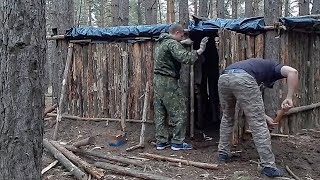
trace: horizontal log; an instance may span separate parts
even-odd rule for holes
[[[281,134],[271,133],[269,134],[273,137],[283,137],[288,138],[289,136],[290,135]],[[252,133],[252,131],[251,130],[247,130],[244,132],[248,133]]]
[[[95,157],[104,159],[115,162],[130,165],[134,165],[140,167],[144,167],[144,163],[135,160],[129,159],[119,156],[108,154],[91,151],[87,151],[77,148],[73,146],[65,146],[67,149],[73,152],[78,153]]]
[[[55,35],[53,36],[46,36],[46,39],[49,40],[61,40],[65,39],[65,35]]]
[[[289,115],[297,113],[306,111],[314,109],[320,107],[320,102],[317,103],[308,105],[291,108],[287,113],[286,111],[285,115]]]
[[[147,153],[141,153],[141,155],[146,157],[161,160],[173,162],[176,162],[181,163],[185,165],[189,165],[201,168],[208,169],[219,169],[217,164],[204,163],[200,162],[186,160],[174,158],[159,155]]]
[[[94,177],[99,180],[103,178],[104,176],[104,171],[101,169],[99,169],[90,164],[83,160],[79,157],[77,156],[73,153],[68,150],[57,142],[55,141],[51,141],[52,145],[56,148],[64,155],[73,162],[84,169],[85,169],[85,171],[89,173]]]
[[[114,172],[121,175],[125,175],[133,177],[142,178],[140,179],[157,180],[173,180],[172,178],[164,177],[165,176],[156,175],[140,171],[132,169],[129,169],[119,166],[108,163],[100,162],[96,162],[94,165],[100,168],[102,168],[109,171]]]
[[[44,147],[62,164],[65,168],[69,170],[72,175],[74,175],[77,179],[82,180],[87,180],[88,178],[86,174],[82,171],[68,159],[58,150],[51,144],[48,140],[44,139],[43,142]]]
[[[84,139],[73,143],[73,146],[77,147],[89,145],[94,143],[95,141],[95,137],[89,137]]]
[[[121,120],[122,119],[106,118],[87,118],[75,116],[64,114],[63,113],[62,118],[73,120],[86,121],[113,121],[120,122]],[[141,123],[142,121],[143,120],[127,119],[126,118],[126,122],[137,123]],[[55,113],[48,113],[47,116],[50,117],[55,117],[58,115]],[[152,124],[154,122],[150,121],[146,121],[146,123],[148,123]]]
[[[47,113],[51,113],[53,111],[57,108],[57,104],[56,104],[52,105],[52,106],[45,110],[44,115],[45,117]]]

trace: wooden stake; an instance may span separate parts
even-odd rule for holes
[[[109,121],[120,122],[121,120],[122,119],[106,118],[87,118],[76,116],[74,116],[66,114],[62,114],[62,119],[78,120],[81,121],[98,121],[96,122],[103,121]],[[141,123],[142,121],[143,120],[127,119],[126,118],[126,122],[137,123]],[[47,117],[57,117],[57,114],[53,113],[49,113],[48,112]],[[149,124],[155,123],[151,121],[147,121],[144,123],[151,123]]]
[[[51,163],[41,171],[42,176],[45,172],[47,172],[48,171],[57,164],[58,164],[58,162],[60,161],[56,160],[55,161]]]
[[[147,157],[160,160],[168,161],[172,162],[176,162],[181,163],[185,165],[189,165],[205,169],[219,169],[217,164],[212,164],[199,162],[191,161],[180,159],[168,157],[158,155],[154,154],[146,153],[141,153],[141,155]]]
[[[117,156],[109,154],[102,153],[91,151],[85,151],[77,148],[73,146],[65,146],[68,150],[73,152],[82,154],[92,156],[99,158],[102,158],[111,161],[115,162],[120,163],[131,165],[134,165],[140,167],[144,167],[144,163],[143,163],[139,161],[134,160],[125,158],[120,156]]]
[[[127,104],[127,95],[128,77],[128,53],[125,51],[121,54],[123,62],[122,77],[122,91],[121,108],[121,123],[122,131],[125,132],[125,126],[126,128],[125,122],[127,114],[126,110]]]
[[[68,86],[66,86],[69,74],[69,72],[72,62],[73,47],[73,43],[69,43],[67,58],[64,71],[62,85],[61,89],[61,93],[59,103],[59,105],[57,109],[58,114],[56,118],[56,123],[54,132],[53,137],[54,140],[56,140],[58,131],[59,122],[61,121],[62,117],[62,112],[65,110],[63,109],[64,103],[65,95],[67,87]]]
[[[143,172],[142,171],[138,171],[133,169],[129,169],[119,166],[107,163],[101,162],[96,162],[94,165],[100,168],[102,168],[106,170],[114,172],[121,175],[125,175],[133,177],[142,178],[140,179],[157,180],[173,180],[170,178],[166,177],[152,174]]]
[[[69,159],[73,162],[77,164],[79,166],[85,169],[85,171],[89,173],[94,177],[99,180],[103,178],[104,177],[104,173],[102,169],[99,169],[95,167],[83,160],[79,157],[74,154],[66,149],[65,147],[61,146],[58,142],[54,141],[51,141],[52,145],[56,148]]]
[[[79,180],[86,180],[88,179],[87,175],[71,162],[59,151],[51,144],[48,140],[44,139],[43,142],[44,147],[60,162],[61,162],[61,164],[69,170],[71,174],[72,174]]]
[[[150,83],[146,82],[146,86],[145,93],[143,109],[142,118],[142,123],[140,136],[140,140],[139,144],[126,149],[127,152],[132,151],[136,149],[143,148],[144,148],[145,136],[145,124],[147,117],[148,102],[149,98],[149,84]]]
[[[95,138],[93,137],[88,137],[88,138],[78,141],[74,143],[73,142],[73,146],[77,147],[93,144],[95,142]]]
[[[191,65],[190,68],[190,137],[193,138],[194,136],[194,65]]]

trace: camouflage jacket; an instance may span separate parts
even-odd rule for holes
[[[181,43],[171,38],[168,33],[165,33],[161,34],[156,45],[155,50],[155,51],[154,73],[159,74],[176,78],[180,78],[180,75],[181,63],[188,64],[192,64],[197,60],[198,56],[196,52],[197,51],[191,50],[193,51],[188,51]]]

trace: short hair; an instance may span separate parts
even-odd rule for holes
[[[184,31],[183,27],[179,24],[174,24],[170,26],[169,29],[169,33],[172,34],[178,31],[182,31],[183,32]]]

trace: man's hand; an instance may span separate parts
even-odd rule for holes
[[[282,109],[286,112],[293,107],[293,103],[292,99],[288,98],[286,98],[282,103],[281,105]]]
[[[265,114],[266,121],[269,129],[274,129],[278,124],[279,123],[274,123],[272,118],[266,115]]]
[[[186,39],[179,42],[182,44],[189,45],[191,45],[193,44],[193,41],[189,38]]]
[[[201,40],[200,47],[197,51],[198,54],[200,55],[205,51],[207,42],[208,42],[209,37],[205,37]]]

